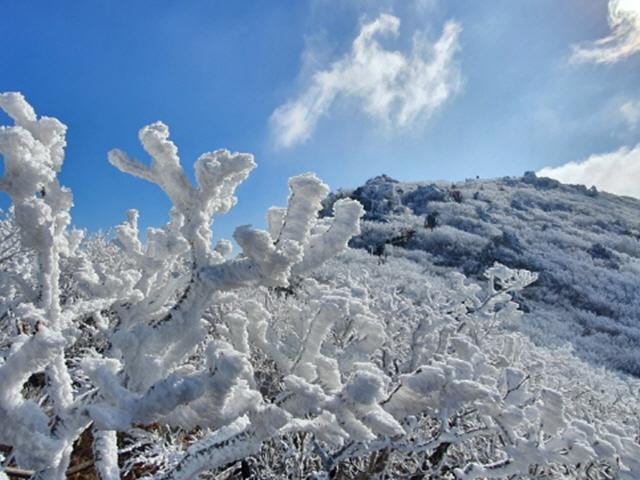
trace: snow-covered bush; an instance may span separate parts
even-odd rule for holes
[[[638,478],[639,469],[637,385],[585,367],[568,352],[545,352],[520,335],[502,330],[521,315],[511,296],[536,280],[536,274],[495,264],[486,270],[484,284],[469,281],[462,274],[426,275],[411,262],[395,257],[382,264],[369,254],[346,249],[349,239],[358,233],[362,206],[351,198],[335,201],[332,216],[317,217],[330,190],[311,173],[291,178],[288,207],[268,211],[268,232],[240,226],[233,236],[243,252],[233,257],[228,240],[212,245],[212,221],[235,205],[234,191],[255,166],[252,155],[219,150],[202,155],[195,163],[195,186],[186,177],[166,125],[159,122],[141,129],[139,137],[152,162],[145,164],[116,149],[109,153],[109,162],[122,171],[159,185],[173,203],[167,226],[147,230],[145,243],[140,240],[137,211],[132,210],[111,237],[99,235],[86,239],[70,226],[71,193],[57,182],[62,164],[66,129],[58,120],[37,116],[19,93],[0,94],[0,105],[16,123],[0,129],[0,150],[5,162],[0,188],[12,198],[13,208],[0,224],[2,323],[0,327],[0,444],[6,447],[3,469],[31,469],[33,479],[62,479],[79,454],[73,443],[90,435],[93,443],[93,467],[100,479],[149,477],[157,479],[230,478]],[[601,391],[590,390],[589,381],[600,381]]]
[[[429,272],[440,267],[459,270],[473,278],[480,278],[485,270],[496,262],[509,266],[539,272],[539,280],[516,297],[526,313],[517,328],[540,345],[571,343],[580,358],[640,378],[640,296],[637,289],[640,270],[640,231],[639,226],[640,200],[601,192],[596,194],[580,185],[564,185],[553,179],[538,178],[530,172],[523,177],[508,177],[496,179],[473,179],[455,183],[399,182],[383,175],[369,180],[360,188],[339,191],[324,203],[327,215],[335,198],[353,198],[361,202],[367,211],[361,224],[361,234],[353,238],[349,245],[370,251],[405,256],[411,253]],[[409,241],[398,243],[394,241],[408,230],[415,232]],[[449,195],[454,189],[461,192],[462,202],[458,203]]]

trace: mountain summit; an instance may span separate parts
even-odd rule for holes
[[[530,270],[539,274],[538,281],[523,291],[517,298],[526,314],[517,328],[526,333],[537,343],[549,346],[570,342],[579,356],[600,365],[604,362],[607,366],[636,376],[640,376],[640,293],[638,280],[640,272],[640,200],[617,196],[580,185],[566,185],[552,179],[538,177],[531,171],[520,177],[507,177],[491,180],[472,179],[460,182],[400,182],[385,175],[374,177],[358,188],[339,190],[328,199],[326,212],[336,199],[347,197],[360,201],[366,210],[361,234],[351,240],[351,245],[380,255],[382,261],[389,255],[410,258],[430,271],[445,273],[453,269],[472,277],[480,276],[486,268],[498,262],[510,267]]]

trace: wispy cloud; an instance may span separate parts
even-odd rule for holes
[[[625,195],[640,198],[640,143],[633,148],[623,147],[613,152],[593,155],[581,162],[571,162],[558,167],[546,167],[536,173],[540,176],[554,178],[564,183],[577,184],[583,184],[589,186],[595,185],[598,189],[620,195]]]
[[[598,40],[581,45],[574,45],[571,60],[575,63],[581,63],[590,62],[600,64],[608,64],[620,61],[640,51],[640,0],[609,0],[608,7],[608,23],[612,34]]]
[[[291,147],[309,139],[322,116],[328,113],[336,102],[348,99],[359,109],[371,117],[400,128],[414,124],[418,119],[428,117],[460,88],[461,76],[454,58],[458,47],[458,39],[461,29],[458,23],[451,21],[447,22],[439,39],[432,43],[422,31],[414,33],[411,51],[407,53],[386,49],[379,43],[379,38],[385,35],[398,35],[401,21],[396,17],[388,14],[382,14],[375,20],[362,26],[349,52],[325,69],[313,72],[307,84],[300,94],[277,108],[269,118],[276,146],[283,148]]]
[[[628,129],[632,130],[640,125],[640,100],[629,100],[622,104],[620,108],[620,113]]]

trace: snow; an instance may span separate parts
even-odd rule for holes
[[[474,179],[455,183],[402,183],[385,176],[373,178],[360,188],[333,193],[322,212],[327,212],[336,198],[352,198],[362,202],[366,212],[361,227],[362,233],[350,241],[352,246],[388,255],[412,258],[432,272],[460,271],[473,278],[480,278],[496,261],[511,268],[525,269],[538,274],[538,280],[515,297],[525,312],[522,321],[512,327],[525,333],[540,345],[560,345],[569,341],[580,357],[599,365],[603,363],[613,369],[640,377],[640,294],[638,290],[638,276],[640,272],[640,201],[627,197],[620,197],[578,185],[564,185],[555,180],[537,177],[530,172],[519,178],[509,177],[493,180]],[[428,216],[435,220],[435,227],[428,227]],[[459,191],[460,203],[453,199]]]
[[[640,381],[624,372],[635,373],[638,249],[635,201],[535,177],[469,182],[455,186],[400,183],[382,176],[353,191],[334,193],[312,173],[292,178],[288,206],[268,211],[268,232],[241,225],[233,235],[242,252],[232,257],[229,241],[211,245],[213,219],[236,204],[235,189],[255,166],[252,155],[219,150],[203,154],[196,163],[196,185],[188,180],[167,126],[158,122],[141,129],[140,140],[152,159],[149,165],[112,150],[109,160],[122,171],[157,184],[173,202],[169,223],[140,239],[137,211],[131,209],[112,237],[99,234],[87,238],[70,228],[71,193],[58,183],[57,174],[62,166],[65,128],[59,121],[37,116],[20,94],[0,94],[0,105],[17,123],[0,129],[0,150],[7,166],[0,187],[12,197],[13,209],[0,223],[3,274],[0,278],[0,443],[11,450],[2,465],[34,469],[34,479],[64,479],[76,441],[87,428],[93,428],[93,457],[99,478],[111,480],[143,471],[154,479],[189,479],[238,471],[263,478],[360,478],[383,474],[391,478],[421,475],[433,478],[525,478],[534,472],[548,478],[637,478],[640,473],[638,431]],[[597,345],[585,330],[599,328],[617,337]],[[571,340],[580,356],[601,366],[583,361],[561,341]]]

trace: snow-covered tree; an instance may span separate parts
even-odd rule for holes
[[[536,274],[496,264],[485,271],[485,284],[470,281],[460,274],[428,277],[397,257],[381,264],[369,254],[348,250],[347,243],[358,232],[362,206],[351,198],[334,202],[332,215],[318,217],[330,189],[311,173],[291,178],[288,207],[268,210],[268,232],[242,225],[233,235],[242,252],[232,257],[230,241],[211,242],[214,215],[224,214],[236,204],[235,190],[255,166],[252,155],[219,150],[204,154],[195,163],[195,185],[186,176],[166,125],[157,122],[140,130],[140,141],[151,158],[150,164],[132,159],[119,149],[109,152],[109,162],[122,171],[158,185],[172,202],[169,221],[163,228],[150,228],[142,242],[135,209],[111,235],[87,237],[70,227],[71,193],[56,180],[63,161],[66,127],[53,118],[38,117],[19,93],[0,94],[0,105],[16,123],[0,129],[0,149],[5,166],[0,188],[11,197],[13,209],[0,226],[4,271],[0,280],[2,323],[0,333],[0,444],[7,446],[3,467],[10,473],[19,467],[38,479],[63,479],[74,459],[74,442],[90,434],[93,444],[92,466],[101,480],[147,476],[154,479],[239,478],[638,478],[639,470],[637,383],[587,368],[567,351],[549,352],[502,328],[521,316],[512,295],[536,281]],[[588,389],[595,380],[602,384],[601,393]],[[586,372],[577,379],[572,370]]]

